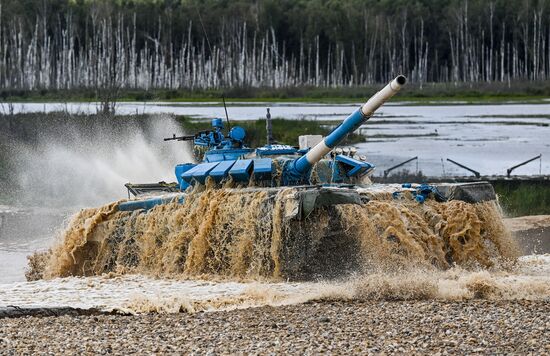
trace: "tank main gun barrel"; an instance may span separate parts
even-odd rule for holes
[[[319,143],[308,151],[307,154],[298,159],[294,163],[294,170],[299,174],[304,174],[308,172],[314,164],[320,160],[342,141],[350,133],[356,130],[372,116],[376,110],[399,91],[401,87],[405,84],[407,80],[405,76],[399,75],[382,89],[374,95],[363,105],[348,117]]]

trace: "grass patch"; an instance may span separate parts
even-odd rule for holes
[[[334,126],[309,120],[292,120],[277,118],[272,120],[273,136],[277,142],[294,146],[298,146],[298,137],[301,135],[312,135],[316,134],[325,136],[331,131]],[[259,120],[236,121],[232,120],[230,125],[243,127],[248,132],[244,142],[251,147],[258,147],[266,144],[266,126],[264,118]],[[198,121],[186,116],[178,116],[177,118],[186,132],[191,133],[211,129],[211,125],[209,121]],[[349,145],[362,142],[365,142],[365,137],[356,133],[351,133],[341,145]]]
[[[499,196],[501,205],[507,215],[513,217],[532,215],[550,215],[550,181],[504,181],[500,182],[492,182],[496,192]]]

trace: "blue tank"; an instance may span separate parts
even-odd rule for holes
[[[92,210],[97,218],[90,219],[87,212],[78,216],[80,220],[72,224],[65,253],[70,275],[107,273],[126,266],[129,271],[150,271],[157,275],[174,273],[193,277],[211,274],[219,276],[266,277],[278,280],[304,280],[341,277],[370,267],[364,259],[386,247],[390,250],[379,259],[396,258],[395,264],[408,255],[418,255],[426,264],[447,268],[463,261],[472,262],[462,257],[470,253],[480,264],[491,263],[477,248],[481,243],[498,250],[497,240],[503,235],[497,221],[498,207],[494,190],[488,182],[421,184],[373,184],[366,178],[375,167],[351,151],[338,148],[347,135],[362,126],[383,103],[394,95],[407,80],[400,75],[346,118],[325,137],[301,137],[299,148],[275,143],[269,130],[270,120],[266,121],[268,144],[254,149],[245,145],[246,133],[241,127],[224,127],[223,119],[213,118],[211,129],[188,136],[174,136],[164,140],[192,141],[196,162],[175,165],[175,183],[127,184],[128,191],[136,197]],[[464,226],[456,222],[455,215],[470,216]],[[78,247],[74,245],[73,232],[80,235]],[[385,265],[398,272],[397,264]],[[436,208],[435,202],[449,202]],[[487,205],[467,205],[482,202]]]

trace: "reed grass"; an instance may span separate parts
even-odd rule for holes
[[[503,181],[493,183],[496,193],[498,194],[500,203],[506,215],[513,217],[531,215],[550,215],[550,181],[530,182],[532,181]]]

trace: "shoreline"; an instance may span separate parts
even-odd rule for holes
[[[360,86],[320,87],[303,86],[274,88],[266,87],[246,87],[199,89],[164,89],[160,88],[148,89],[77,88],[73,89],[34,89],[30,90],[8,89],[0,89],[0,103],[41,103],[64,102],[68,103],[104,101],[146,103],[165,102],[175,104],[184,102],[191,103],[200,103],[215,102],[218,106],[224,96],[227,103],[299,103],[344,104],[361,102],[380,89],[383,83]],[[399,102],[411,105],[452,105],[501,104],[512,103],[539,104],[550,103],[550,79],[549,81],[485,82],[468,83],[464,82],[454,83],[425,83],[421,86],[417,83],[410,83],[396,98]]]
[[[475,98],[467,97],[432,97],[420,98],[401,96],[397,100],[391,103],[391,106],[449,106],[492,105],[539,105],[550,104],[550,96],[504,97]],[[298,105],[302,104],[313,105],[317,104],[322,105],[355,105],[365,100],[372,92],[366,92],[363,98],[275,98],[271,97],[261,98],[225,98],[227,107],[236,106],[255,106],[263,104],[276,103],[282,105]],[[113,101],[120,104],[135,104],[175,106],[193,106],[197,105],[206,106],[218,106],[224,104],[220,98],[210,97],[202,97],[198,98],[188,97],[170,100],[162,98],[147,100],[136,100],[132,98],[123,98]],[[46,99],[38,97],[29,99],[11,98],[4,100],[0,99],[0,105],[8,106],[10,104],[99,104],[101,103],[94,98],[65,98],[61,97],[58,98]]]

